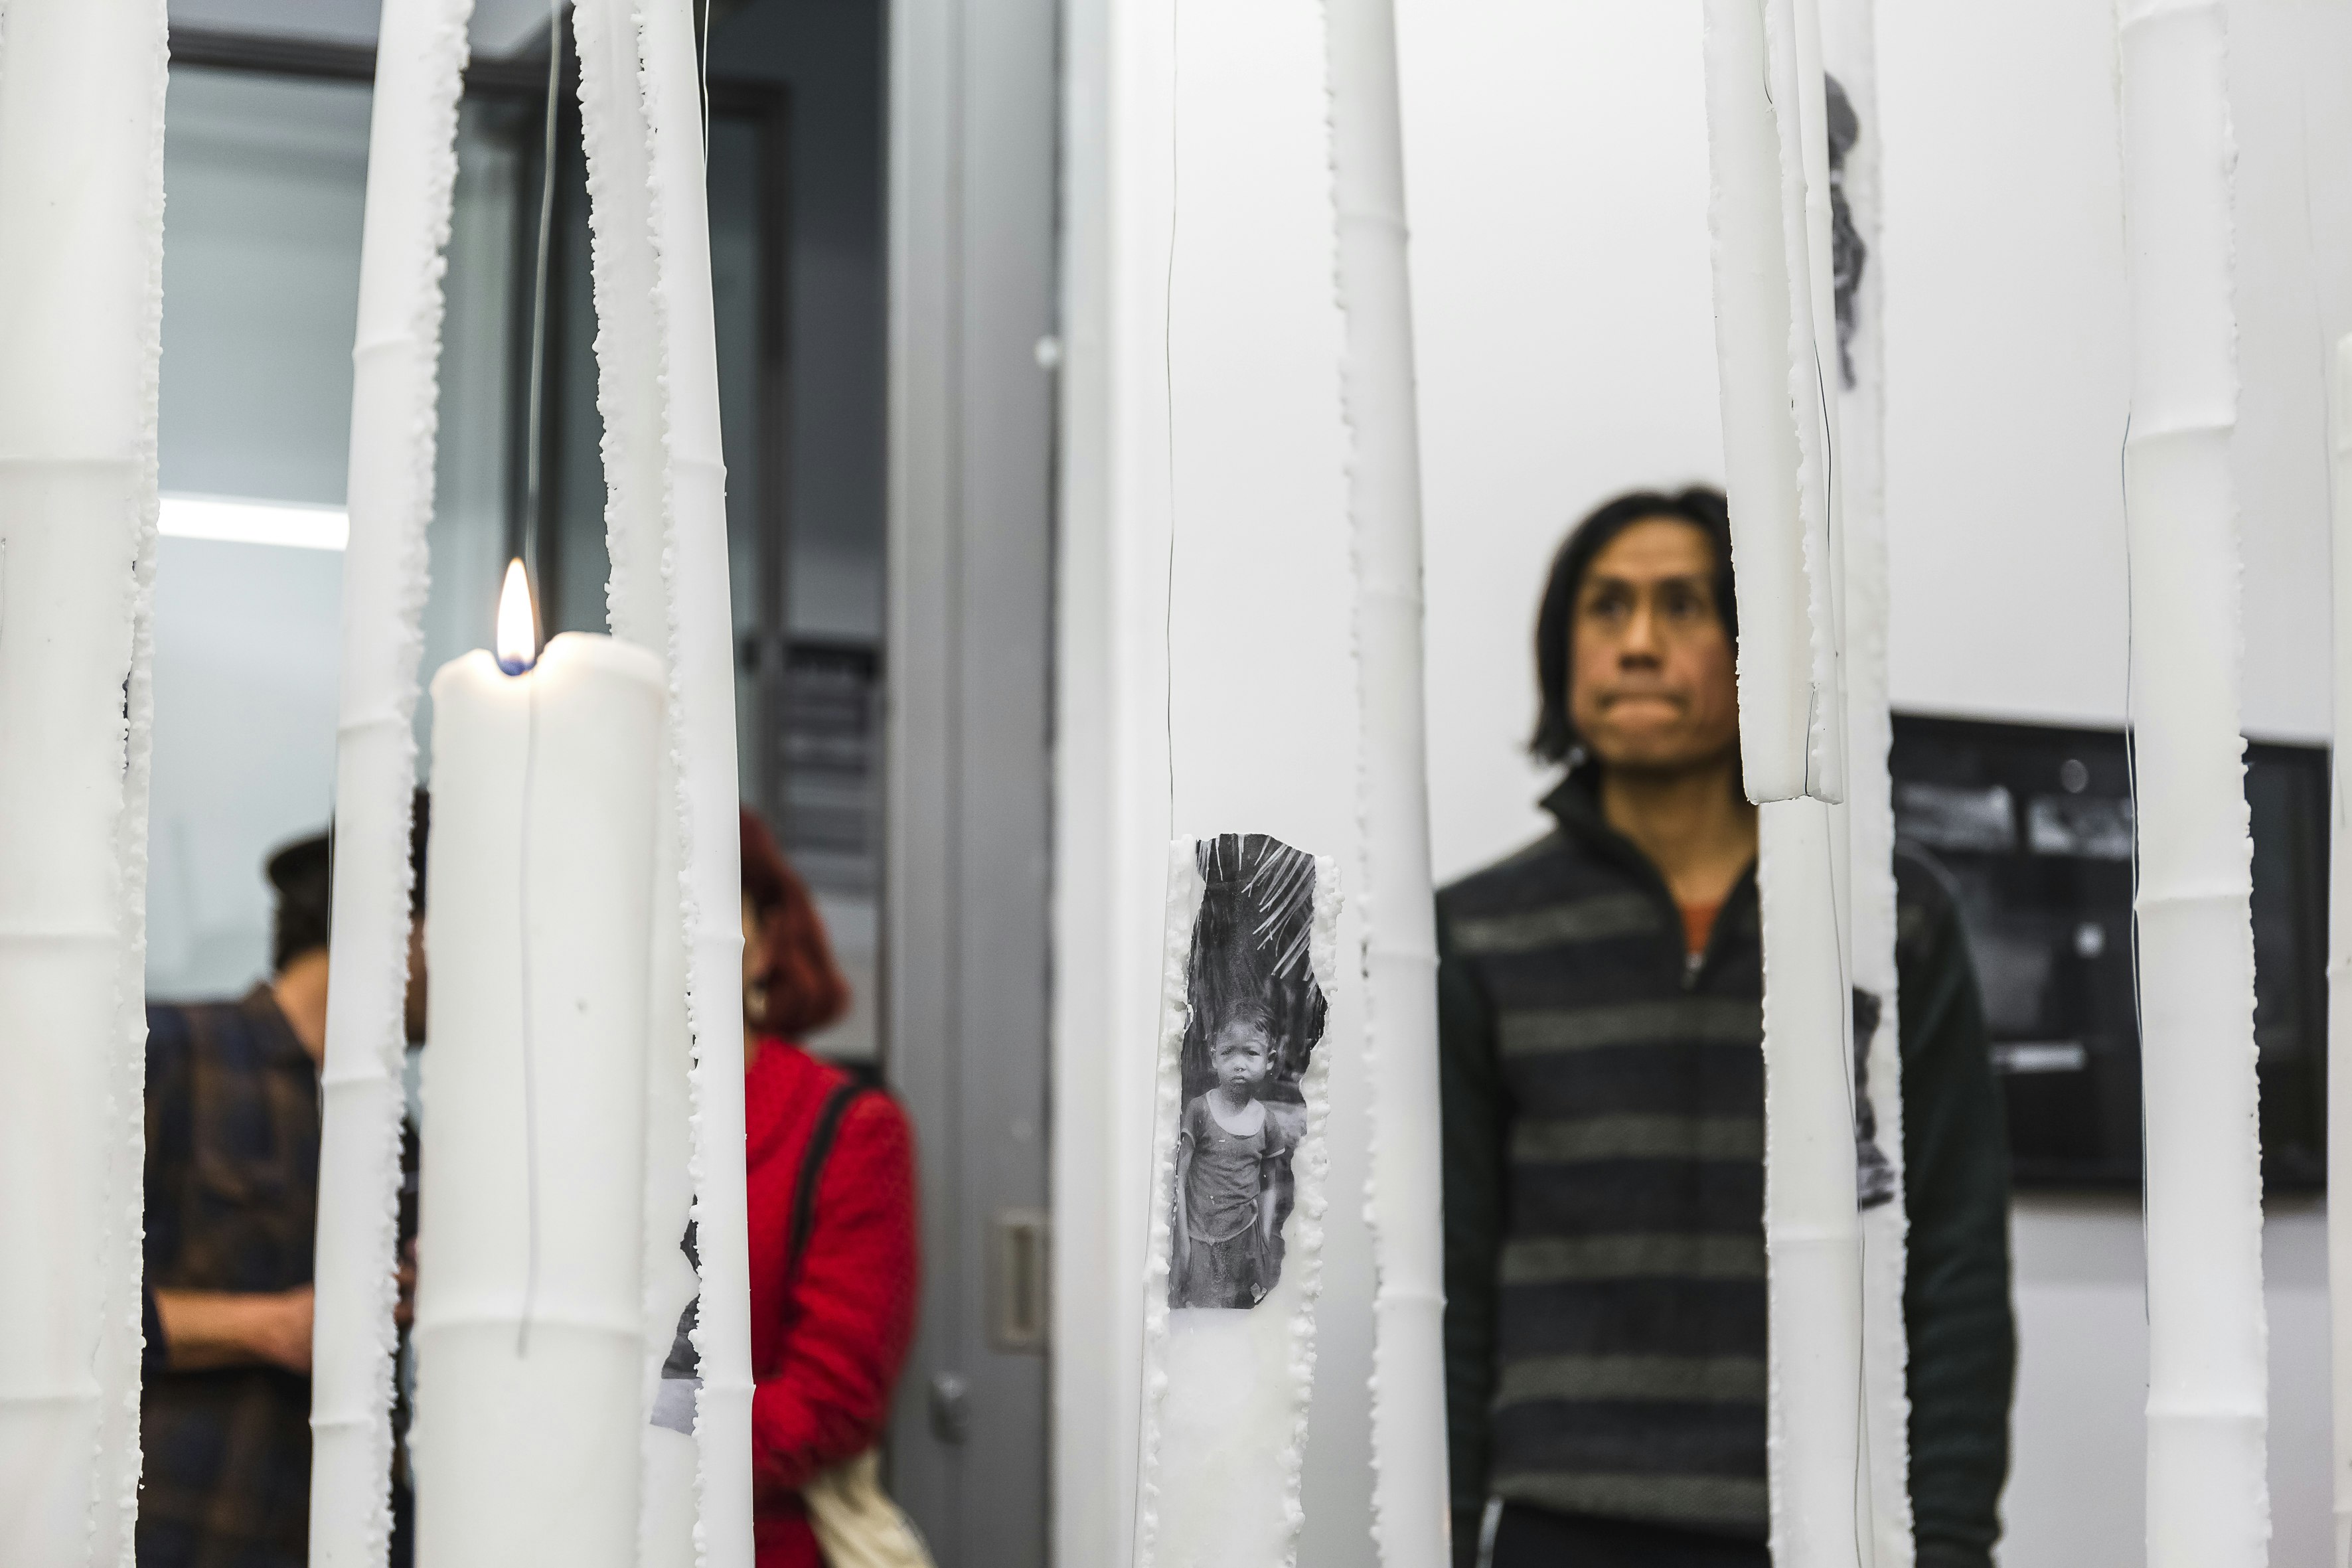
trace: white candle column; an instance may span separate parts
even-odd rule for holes
[[[428,861],[436,904],[427,936],[431,973],[415,1329],[418,1560],[428,1568],[541,1562],[629,1568],[636,1562],[642,1419],[644,1096],[664,672],[654,655],[605,637],[557,637],[535,668],[511,678],[480,650],[445,666],[434,680],[435,824]]]
[[[663,562],[669,540],[665,482],[667,416],[658,327],[651,305],[656,272],[651,224],[650,146],[642,93],[634,0],[583,0],[572,11],[581,62],[580,97],[590,196],[600,410],[603,417],[611,626],[615,637],[667,656],[670,644],[669,584]],[[695,1560],[698,1456],[692,1436],[649,1419],[680,1314],[696,1295],[699,1280],[678,1244],[692,1213],[690,1066],[682,870],[684,823],[677,810],[664,810],[656,826],[652,1032],[647,1044],[646,1115],[645,1453],[640,1568],[689,1568]],[[677,706],[672,702],[661,759],[660,800],[677,800]]]
[[[163,0],[12,0],[0,18],[0,1562],[24,1568],[129,1563],[137,1481],[143,1099],[143,916],[148,719],[147,619],[154,532],[165,31]]]
[[[2327,1175],[2332,1192],[2352,1194],[2352,770],[2347,746],[2352,746],[2352,335],[2336,344],[2330,387],[2331,479],[2334,648],[2334,730],[2328,973],[2330,989],[2327,1129]],[[2332,1353],[2333,1477],[2336,1568],[2352,1568],[2352,1201],[2331,1203],[2327,1209]]]
[[[1832,457],[1838,446],[1838,407],[1832,377],[1837,360],[1825,97],[1818,0],[1765,0],[1766,68],[1771,79],[1771,116],[1780,143],[1781,234],[1790,281],[1790,316],[1785,373],[1798,444],[1799,508],[1807,588],[1809,670],[1807,795],[1836,805],[1845,801],[1845,704],[1843,662],[1843,496]],[[1838,855],[1846,853],[1843,830],[1836,837]]]
[[[1739,703],[1747,793],[1760,805],[1759,879],[1765,965],[1766,1208],[1770,1336],[1769,1457],[1774,1559],[1790,1568],[1852,1564],[1857,1550],[1863,1281],[1849,1067],[1852,1044],[1844,910],[1848,874],[1844,789],[1844,710],[1836,493],[1827,464],[1835,417],[1824,377],[1835,362],[1818,14],[1811,0],[1707,0],[1706,40],[1720,396],[1740,624]]]
[[[1712,181],[1710,211],[1723,443],[1740,625],[1738,656],[1738,700],[1744,777],[1751,800],[1797,799],[1806,791],[1810,749],[1811,628],[1800,497],[1797,416],[1789,394],[1791,286],[1784,239],[1780,141],[1768,87],[1762,0],[1706,0],[1705,55]]]
[[[388,1552],[395,1247],[410,883],[409,816],[416,770],[414,723],[427,579],[427,527],[434,510],[442,253],[450,232],[459,100],[472,0],[419,0],[384,5],[377,50],[354,366],[349,493],[350,533],[343,562],[332,925],[315,1266],[310,1556],[319,1568],[377,1568]]]
[[[2147,1560],[2152,1568],[2253,1568],[2267,1560],[2266,1331],[2263,1296],[2251,921],[2251,844],[2240,725],[2241,575],[2231,454],[2237,396],[2226,16],[2221,0],[2126,0],[2119,9],[2124,190],[2135,362],[2131,416],[2124,455],[2131,609],[2131,695],[2137,801],[2137,925],[2144,1102],[2150,1368],[2147,1415]]]
[[[680,806],[684,823],[688,1005],[695,1053],[693,1085],[697,1220],[701,1277],[698,1341],[701,1378],[696,1433],[700,1450],[699,1513],[708,1568],[750,1568],[752,1557],[750,1436],[749,1270],[745,1181],[740,842],[735,715],[735,667],[698,59],[690,0],[643,0],[638,37],[651,153],[651,220],[657,265],[654,299],[666,392],[669,628]]]
[[[1850,384],[1835,357],[1827,362],[1838,412],[1837,476],[1847,742],[1846,833],[1851,851],[1847,905],[1852,984],[1878,999],[1876,1029],[1853,1044],[1857,1059],[1866,1064],[1866,1099],[1890,1189],[1881,1203],[1861,1210],[1865,1436],[1872,1539],[1876,1568],[1908,1568],[1915,1557],[1908,1489],[1907,1334],[1904,1310],[1907,1224],[1903,1185],[1903,1126],[1895,878],[1887,660],[1889,607],[1884,450],[1884,251],[1881,243],[1881,133],[1875,84],[1874,0],[1821,0],[1822,64],[1843,89],[1857,126],[1839,181],[1863,263],[1850,302],[1850,338],[1840,325]]]
[[[1360,735],[1359,792],[1363,825],[1365,1026],[1374,1128],[1369,1199],[1376,1282],[1373,1387],[1374,1537],[1384,1564],[1445,1562],[1450,1522],[1445,1430],[1434,920],[1429,843],[1423,710],[1421,486],[1394,20],[1391,0],[1335,0],[1327,9],[1339,293],[1348,331],[1341,395],[1352,438],[1349,471]]]

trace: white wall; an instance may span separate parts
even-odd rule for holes
[[[160,483],[167,490],[341,505],[343,500],[370,93],[362,86],[288,82],[238,73],[173,71],[167,105],[163,348],[160,401]],[[331,804],[341,554],[334,552],[166,538],[159,552],[155,610],[155,698],[148,985],[162,998],[235,994],[267,970],[270,898],[260,866],[272,847],[326,826]]]
[[[1891,677],[1896,707],[2114,724],[2123,719],[2127,633],[2119,464],[2129,381],[2110,7],[2097,0],[1990,0],[1969,7],[1886,7],[1880,25],[1885,142],[1889,525],[1892,574]],[[2242,0],[2231,7],[2237,129],[2242,404],[2237,448],[2248,605],[2244,714],[2250,732],[2286,740],[2327,735],[2326,518],[2320,347],[2349,324],[2352,109],[2339,85],[2352,56],[2342,4]]]
[[[1428,533],[1432,830],[1440,876],[1461,874],[1539,831],[1538,774],[1521,752],[1535,708],[1528,634],[1549,556],[1573,519],[1617,490],[1719,476],[1697,7],[1634,0],[1400,0]],[[1874,261],[1885,279],[1892,697],[1900,709],[2112,724],[2124,718],[2125,612],[2118,469],[2127,384],[2109,4],[2105,0],[1987,0],[1967,6],[1879,7],[1886,228]],[[2352,322],[2351,9],[2337,0],[2242,0],[2235,5],[2242,399],[2239,445],[2248,612],[2246,721],[2258,735],[2321,740],[2327,732],[2325,480],[2320,437],[2320,346]],[[2033,1199],[2016,1216],[2018,1297],[2023,1342],[2009,1568],[2095,1568],[2139,1562],[2143,1324],[2135,1209]],[[2317,1216],[2273,1210],[2270,1236],[2276,1563],[2291,1568],[2326,1561],[2325,1357]]]
[[[2003,1501],[2009,1536],[1999,1555],[2005,1568],[2137,1568],[2143,1561],[2145,1362],[2147,1351],[2142,1235],[2137,1204],[2129,1200],[2021,1199],[2012,1228],[2021,1353],[2011,1481]],[[2265,1224],[2264,1261],[2271,1376],[2270,1480],[2273,1515],[2271,1563],[2277,1568],[2327,1568],[2332,1562],[2327,1307],[2324,1205],[2298,1199],[2271,1204]]]
[[[166,537],[159,549],[155,613],[153,762],[147,984],[153,997],[180,1000],[234,995],[267,973],[271,897],[261,869],[268,852],[285,841],[325,827],[332,796],[341,553],[334,552]]]
[[[1433,855],[1441,879],[1464,873],[1544,830],[1534,803],[1546,785],[1524,750],[1537,710],[1530,631],[1550,554],[1570,525],[1591,507],[1623,489],[1720,480],[1698,7],[1644,0],[1399,0],[1424,476]]]

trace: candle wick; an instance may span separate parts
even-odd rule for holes
[[[532,780],[535,767],[538,682],[533,681],[526,691],[526,745],[520,795],[518,869],[521,1078],[523,1093],[526,1193],[526,1275],[516,1350],[519,1358],[527,1358],[530,1334],[535,1314],[540,1260],[540,1175],[536,1131],[536,1089],[533,1049],[530,876]]]

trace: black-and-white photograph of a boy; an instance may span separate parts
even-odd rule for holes
[[[1263,835],[1226,835],[1200,841],[1196,850],[1204,889],[1192,933],[1188,976],[1189,1017],[1181,1054],[1182,1104],[1173,1163],[1170,1301],[1172,1308],[1248,1309],[1265,1298],[1281,1279],[1283,1226],[1296,1196],[1292,1163],[1307,1122],[1302,1080],[1324,1027],[1328,1004],[1312,973],[1310,948],[1315,921],[1316,863],[1312,857]]]

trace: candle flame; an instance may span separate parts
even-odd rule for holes
[[[508,675],[518,675],[530,668],[536,661],[538,647],[536,618],[529,583],[521,559],[511,560],[505,577],[497,619],[495,652],[498,664]]]

